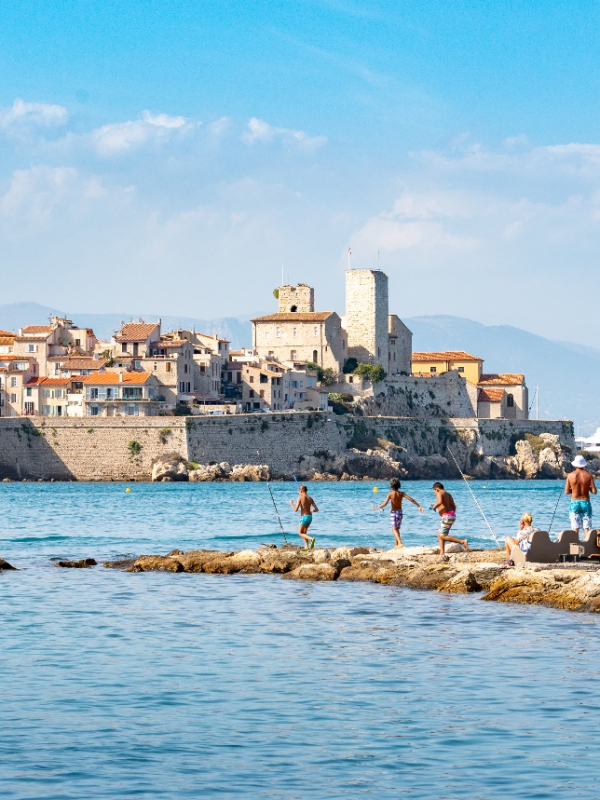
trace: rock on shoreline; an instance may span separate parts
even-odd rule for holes
[[[439,453],[420,455],[386,440],[367,437],[362,448],[352,447],[341,452],[322,450],[301,457],[301,463],[295,474],[299,480],[317,481],[385,480],[395,477],[411,479],[438,479],[459,477],[459,473],[445,447],[441,445]],[[461,439],[453,443],[453,452],[465,474],[478,479],[561,478],[568,473],[573,454],[570,448],[561,446],[559,435],[543,433],[538,436],[517,440],[514,444],[514,455],[504,456],[481,455],[474,447],[473,443]],[[152,481],[192,481],[201,482],[224,481],[266,481],[272,479],[291,479],[292,475],[281,474],[271,470],[267,464],[230,464],[226,462],[203,464],[188,463],[175,452],[155,458],[152,465]]]

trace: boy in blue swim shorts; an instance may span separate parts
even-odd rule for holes
[[[290,499],[290,503],[294,512],[301,510],[302,515],[299,530],[300,537],[304,540],[304,550],[313,549],[315,544],[315,538],[308,535],[308,529],[311,524],[313,519],[312,514],[319,511],[314,501],[307,493],[307,486],[302,484],[299,488],[299,496],[295,503]]]
[[[571,528],[578,533],[581,528],[585,531],[590,531],[592,527],[592,508],[589,494],[596,494],[597,490],[593,477],[587,469],[587,463],[583,455],[577,455],[572,463],[574,470],[567,477],[565,488],[565,493],[571,496],[570,509],[569,507]]]

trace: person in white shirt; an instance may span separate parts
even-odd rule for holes
[[[533,518],[529,511],[523,514],[519,523],[519,530],[516,537],[508,537],[505,539],[505,543],[507,558],[510,559],[512,549],[516,544],[522,550],[520,551],[527,553],[531,546],[530,535],[537,529],[532,526]]]

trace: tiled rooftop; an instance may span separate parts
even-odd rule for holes
[[[464,351],[434,351],[430,352],[412,352],[412,362],[458,361],[462,361],[483,362],[483,360]]]
[[[119,342],[138,342],[145,341],[155,330],[158,327],[159,323],[126,323],[121,329],[118,334],[115,335],[115,340]]]
[[[479,389],[478,400],[480,402],[501,402],[502,398],[504,394],[504,390],[500,389]]]
[[[101,372],[96,375],[90,375],[82,378],[82,382],[91,385],[107,384],[114,385],[120,384],[135,385],[143,385],[152,375],[146,372],[128,372],[120,373],[109,371]]]
[[[330,311],[324,312],[286,312],[276,313],[252,319],[251,322],[285,322],[289,321],[304,322],[322,322],[336,312]]]
[[[62,363],[60,369],[63,370],[83,370],[87,369],[92,370],[101,370],[108,361],[105,359],[95,359],[90,357],[88,358],[69,358]]]
[[[522,374],[498,373],[500,374],[482,374],[480,379],[479,384],[503,386],[504,385],[524,385],[524,375]]]

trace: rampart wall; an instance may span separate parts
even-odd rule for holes
[[[307,411],[306,413],[182,418],[140,418],[64,419],[50,421],[46,418],[0,418],[0,478],[59,480],[149,480],[154,459],[167,453],[177,453],[188,460],[204,464],[227,461],[231,464],[269,464],[274,475],[291,474],[300,469],[302,460],[308,456],[325,452],[335,454],[353,446],[365,449],[371,438],[381,438],[405,448],[416,455],[446,454],[447,444],[488,456],[508,456],[515,440],[526,433],[537,434],[546,432],[559,435],[561,445],[574,446],[572,424],[567,421],[515,421],[478,419],[418,419],[406,417],[348,417]]]

